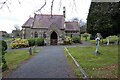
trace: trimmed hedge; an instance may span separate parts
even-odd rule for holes
[[[34,45],[39,46],[43,46],[44,44],[44,38],[31,38],[29,39],[28,40],[29,46],[36,46]]]
[[[35,41],[35,45],[39,46],[43,46],[44,44],[44,39],[42,38],[36,38]]]
[[[35,39],[34,38],[30,38],[29,40],[28,38],[28,42],[29,46],[34,46],[35,44]]]
[[[7,43],[3,40],[1,40],[0,43],[0,53],[3,53],[1,54],[0,54],[0,58],[2,58],[2,61],[0,61],[1,63],[0,64],[0,68],[2,68],[2,72],[6,70],[7,68],[8,70],[8,67],[5,59],[5,55],[7,48]]]
[[[80,37],[78,36],[74,36],[72,39],[74,43],[80,43]]]

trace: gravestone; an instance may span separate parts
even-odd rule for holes
[[[99,46],[100,38],[98,37],[94,40],[96,40],[96,49],[94,53],[96,54],[94,55],[99,55],[100,54],[99,50]]]
[[[32,49],[33,48],[29,47],[29,55],[32,55]]]
[[[107,40],[107,45],[109,45],[110,39],[110,37],[108,37]]]

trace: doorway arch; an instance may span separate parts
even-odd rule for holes
[[[53,45],[57,45],[58,37],[57,33],[54,31],[51,33],[50,40],[50,44]]]

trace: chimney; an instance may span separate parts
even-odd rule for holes
[[[66,16],[66,10],[64,5],[63,10],[64,19]]]

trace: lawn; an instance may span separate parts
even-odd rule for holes
[[[72,47],[68,48],[68,49],[72,55],[78,62],[86,72],[88,74],[89,78],[116,78],[118,75],[117,76],[118,72],[118,46],[100,46],[100,50],[99,50],[101,54],[102,55],[97,56],[94,54],[95,48],[96,47]],[[78,73],[78,69],[74,69],[77,76],[80,77],[81,77],[81,73]],[[67,55],[69,62],[72,63],[72,65],[74,65],[73,62],[71,62],[71,58]],[[74,66],[72,67],[76,68]]]
[[[8,51],[5,56],[5,58],[7,62],[7,64],[9,69],[4,72],[3,71],[3,76],[7,76],[5,75],[7,74],[14,70],[18,67],[24,62],[28,60],[33,57],[36,53],[34,50],[32,55],[29,55],[28,50],[29,49],[26,50],[22,49],[24,50],[16,49],[14,50]],[[36,49],[37,53],[39,49],[40,51],[40,47],[37,47]]]

